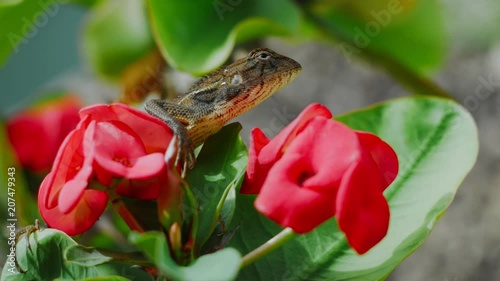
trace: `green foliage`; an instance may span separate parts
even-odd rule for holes
[[[197,159],[197,164],[193,170],[189,172],[186,180],[194,194],[199,205],[197,209],[199,210],[199,222],[196,240],[197,245],[200,246],[210,237],[219,221],[218,219],[225,201],[229,205],[231,200],[226,201],[227,197],[231,191],[234,196],[234,191],[242,181],[246,169],[247,161],[247,154],[246,147],[239,136],[242,126],[238,123],[233,123],[226,126],[206,141]],[[227,211],[224,216],[225,221],[229,221],[232,215],[234,209],[225,207]]]
[[[17,53],[22,44],[26,44],[38,33],[38,29],[46,25],[50,18],[55,16],[58,12],[60,8],[60,4],[53,0],[39,1],[19,1],[11,0],[1,2],[0,7],[0,17],[1,21],[0,28],[0,66],[3,65],[8,57],[12,52]]]
[[[127,264],[113,261],[92,249],[79,246],[68,236],[64,233],[53,229],[45,229],[31,234],[29,238],[29,242],[31,250],[29,250],[26,243],[26,239],[21,239],[17,245],[17,259],[22,269],[27,270],[27,273],[13,273],[14,269],[10,263],[6,263],[3,269],[1,281],[29,280],[80,280],[85,278],[109,276],[124,276],[133,280],[153,280],[150,276],[140,269],[134,268]],[[117,280],[127,280],[125,279],[114,279]]]
[[[4,7],[9,6],[16,5],[22,2],[24,0],[0,0],[0,7]]]
[[[130,279],[119,276],[106,276],[104,277],[93,277],[80,280],[83,281],[128,281],[132,279]]]
[[[355,4],[351,4],[355,10],[341,9],[333,6],[317,8],[315,14],[325,21],[327,25],[338,37],[340,49],[348,60],[367,49],[373,50],[391,58],[415,72],[420,73],[434,68],[440,65],[444,58],[445,36],[440,3],[432,0],[420,0],[410,4],[397,0],[377,1],[371,4],[359,2]],[[355,47],[351,48],[341,43],[348,43]]]
[[[77,265],[84,266],[93,266],[97,265],[102,264],[113,259],[103,255],[96,249],[91,247],[87,247],[80,245],[74,245],[68,247],[65,252],[65,258],[68,262],[73,263]]]
[[[235,249],[227,248],[201,257],[187,267],[182,267],[176,264],[170,256],[165,236],[159,232],[149,232],[144,234],[132,233],[129,238],[132,242],[145,252],[148,257],[157,265],[161,272],[171,280],[180,281],[227,281],[235,279],[239,269],[240,263],[240,254]]]
[[[151,23],[155,38],[159,48],[170,64],[180,70],[196,74],[204,74],[221,65],[229,56],[235,43],[240,43],[253,39],[268,36],[278,36],[291,35],[297,30],[299,23],[299,11],[291,1],[285,0],[266,1],[262,0],[236,1],[220,1],[204,0],[192,1],[170,0],[148,0],[151,18]]]
[[[244,269],[237,280],[382,280],[404,259],[422,244],[437,221],[451,202],[458,187],[475,162],[478,151],[477,131],[472,118],[462,107],[450,101],[430,98],[407,98],[385,103],[336,118],[354,129],[368,131],[376,134],[389,143],[397,152],[400,163],[400,172],[396,180],[385,192],[391,211],[391,219],[388,234],[382,241],[365,255],[359,256],[349,246],[333,218],[310,233],[296,238],[283,247]],[[241,225],[228,245],[246,253],[265,242],[280,231],[280,227],[256,212],[253,206],[254,196],[239,195],[237,199],[237,207],[233,225]]]
[[[84,51],[95,69],[98,73],[109,79],[117,79],[126,67],[143,57],[154,48],[154,43],[147,20],[146,13],[143,1],[139,0],[110,0],[97,3],[93,9],[90,18],[87,23],[84,36]]]
[[[78,4],[85,7],[91,7],[95,5],[96,3],[100,1],[101,0],[70,0],[70,3]]]

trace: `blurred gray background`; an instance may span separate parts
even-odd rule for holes
[[[390,276],[388,280],[420,281],[427,280],[450,281],[473,280],[500,280],[500,64],[500,46],[499,25],[500,4],[494,0],[474,1],[441,1],[445,7],[450,44],[448,59],[442,68],[433,74],[434,79],[468,109],[477,121],[480,137],[480,151],[477,164],[462,185],[454,201],[423,246],[412,255]],[[264,42],[270,47],[299,61],[303,67],[302,74],[290,85],[256,109],[238,118],[244,126],[242,137],[247,140],[251,129],[256,126],[268,128],[270,120],[277,117],[276,128],[266,133],[275,134],[291,120],[286,117],[295,114],[312,102],[321,102],[328,106],[335,115],[341,114],[379,101],[408,95],[407,91],[384,72],[364,62],[358,61],[349,62],[338,50],[317,44],[291,45],[277,39]],[[35,37],[27,44],[23,44],[0,71],[0,113],[7,115],[24,106],[47,89],[66,88],[82,94],[87,102],[109,101],[116,93],[116,87],[96,82],[84,63],[79,47],[81,27],[85,16],[85,9],[63,6],[56,16],[52,17],[46,25],[38,29]],[[494,81],[486,94],[479,96],[474,92],[482,80]]]

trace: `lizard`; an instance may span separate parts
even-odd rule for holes
[[[204,143],[207,138],[217,132],[230,120],[246,112],[259,104],[289,83],[299,74],[302,68],[300,64],[294,60],[266,48],[258,48],[253,50],[246,56],[196,82],[188,92],[172,101],[159,99],[153,99],[146,102],[145,107],[146,112],[160,119],[170,127],[178,139],[179,150],[176,158],[175,165],[183,164],[183,171],[186,172],[186,167],[191,168],[195,165],[194,148]]]

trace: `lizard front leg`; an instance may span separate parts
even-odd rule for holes
[[[190,125],[191,121],[187,119],[190,116],[194,116],[193,110],[184,106],[165,100],[148,100],[145,105],[145,110],[150,114],[160,119],[170,127],[179,140],[179,151],[175,163],[176,165],[180,164],[192,168],[195,163],[194,148],[192,140],[190,138],[186,127]]]

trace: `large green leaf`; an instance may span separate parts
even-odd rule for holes
[[[31,250],[27,249],[26,238],[21,239],[17,245],[17,258],[21,268],[28,271],[25,273],[17,273],[12,263],[7,262],[4,266],[0,281],[23,280],[80,280],[85,278],[109,276],[124,276],[132,280],[153,280],[150,276],[140,269],[134,268],[127,264],[111,261],[107,258],[91,250],[88,252],[78,250],[83,248],[77,246],[77,243],[64,233],[53,229],[43,229],[43,230],[32,233],[29,238]],[[67,260],[65,257],[67,250],[72,260]]]
[[[433,98],[405,98],[381,104],[336,118],[355,129],[373,132],[389,143],[397,152],[400,163],[400,171],[396,180],[385,192],[391,211],[390,225],[387,236],[376,246],[365,255],[359,256],[348,245],[342,232],[338,230],[335,219],[331,219],[310,233],[297,237],[281,248],[246,268],[240,273],[239,280],[383,280],[394,268],[423,243],[437,221],[452,201],[458,187],[475,162],[478,151],[478,143],[476,126],[470,114],[457,104],[448,100]],[[280,229],[277,225],[256,212],[253,206],[254,196],[241,196],[237,197],[237,211],[234,220],[240,220],[240,226],[229,245],[244,253],[249,252],[276,234]]]
[[[225,201],[229,206],[232,201],[226,199],[230,191],[238,187],[244,175],[247,163],[247,150],[239,135],[241,128],[240,123],[233,123],[224,127],[216,134],[212,136],[205,142],[197,159],[197,164],[193,170],[188,173],[187,181],[199,204],[199,223],[197,237],[197,246],[201,246],[210,236],[218,223],[218,218]],[[228,222],[231,218],[233,209],[227,212],[224,218]]]
[[[0,0],[0,7],[5,6],[9,6],[16,5],[22,2],[24,0]]]
[[[249,40],[257,37],[289,35],[297,30],[299,22],[299,11],[289,0],[276,0],[272,1],[258,0],[219,0],[215,1],[209,0],[195,0],[191,1],[177,0],[148,0],[149,4],[152,26],[157,43],[170,64],[181,70],[196,74],[206,73],[222,64],[228,57],[235,43]]]
[[[94,6],[99,0],[70,0],[70,3],[77,4],[81,5],[82,6],[90,8]]]
[[[84,33],[84,50],[87,56],[98,73],[109,79],[114,79],[118,78],[124,69],[132,63],[138,60],[147,54],[153,49],[154,45],[153,39],[151,34],[143,1],[139,0],[109,0],[98,2],[93,8]]]
[[[417,73],[421,73],[427,70],[432,69],[440,65],[445,57],[445,44],[446,40],[441,12],[440,3],[433,0],[403,1],[386,0],[380,0],[368,3],[357,1],[348,4],[351,9],[323,6],[314,10],[316,14],[327,22],[330,28],[337,34],[340,41],[352,44],[357,50],[341,45],[341,49],[348,60],[357,53],[362,52],[366,49],[373,50],[391,58]]]
[[[202,256],[186,267],[177,265],[170,256],[167,243],[164,234],[160,232],[148,232],[143,234],[133,233],[129,236],[130,240],[146,253],[150,258],[158,267],[161,272],[171,280],[180,281],[225,281],[234,280],[237,275],[240,265],[241,257],[238,251],[232,248],[228,248],[209,254]]]

